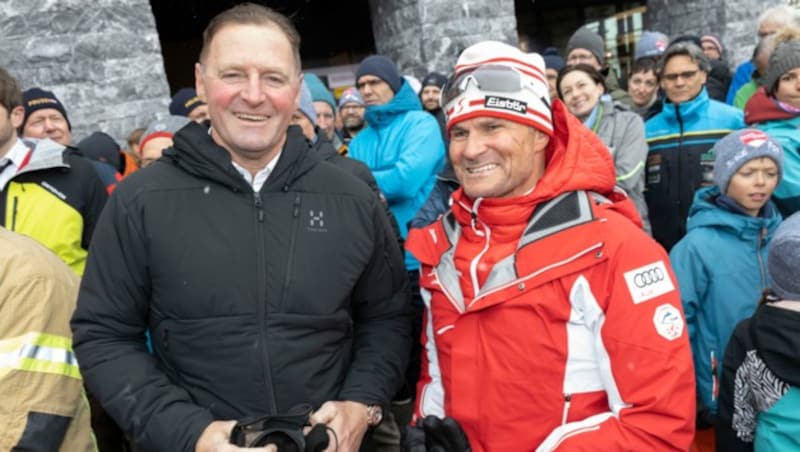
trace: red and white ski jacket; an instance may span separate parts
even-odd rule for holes
[[[426,308],[422,337],[423,355],[415,416],[453,416],[463,427],[474,451],[643,451],[688,450],[694,433],[695,387],[690,348],[676,282],[665,251],[639,228],[641,224],[632,202],[614,190],[613,163],[601,142],[555,101],[554,108],[556,131],[547,150],[547,170],[531,194],[511,199],[469,199],[461,190],[455,191],[452,211],[434,224],[411,232],[406,246],[421,263],[420,285]]]

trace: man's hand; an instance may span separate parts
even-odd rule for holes
[[[259,452],[278,452],[277,447],[273,445],[269,445],[265,447],[253,448],[241,448],[234,445],[229,442],[231,432],[236,424],[236,421],[215,421],[208,425],[199,438],[195,447],[195,452],[236,452],[240,451]]]
[[[358,450],[368,427],[368,406],[359,402],[347,401],[327,401],[309,417],[312,426],[321,423],[326,425],[335,432],[335,438],[331,437],[329,447],[325,451],[336,451],[338,442],[338,452],[354,452]]]

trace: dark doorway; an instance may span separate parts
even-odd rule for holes
[[[301,55],[304,68],[321,67],[356,63],[375,50],[368,0],[359,0],[344,2],[336,2],[321,0],[304,0],[298,1],[282,0],[278,1],[256,1],[284,14],[292,19],[301,37]],[[194,0],[150,0],[161,45],[164,63],[171,94],[183,87],[194,86],[194,66],[202,45],[202,33],[209,21],[217,14],[244,1],[230,0],[219,0],[212,2],[201,2]]]
[[[573,32],[583,25],[595,21],[602,21],[624,11],[643,6],[646,0],[579,0],[575,1],[553,0],[515,0],[515,12],[517,19],[517,26],[521,39],[527,39],[530,51],[542,52],[545,48],[553,46],[563,53],[569,38]]]

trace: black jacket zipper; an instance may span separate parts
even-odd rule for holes
[[[758,238],[758,242],[756,252],[759,265],[761,280],[762,291],[767,288],[767,284],[765,268],[763,260],[761,253],[762,246],[764,242],[767,232],[768,232],[766,227],[762,227]]]
[[[289,286],[291,281],[293,270],[293,259],[295,252],[297,234],[301,199],[299,192],[294,199],[292,210],[292,216],[293,220],[292,225],[292,230],[289,245],[289,252],[287,260],[287,266],[284,284],[282,290],[283,297],[282,301],[285,301],[288,294]]]
[[[266,255],[264,233],[263,234],[264,212],[262,199],[260,193],[254,192],[255,223],[256,233],[256,240],[257,260],[256,264],[257,280],[257,299],[258,315],[261,325],[259,329],[263,357],[262,368],[266,389],[265,393],[269,396],[268,404],[271,415],[277,413],[277,408],[271,374],[271,369],[267,343],[267,303],[265,291],[266,291]]]

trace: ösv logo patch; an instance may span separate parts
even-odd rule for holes
[[[668,293],[674,291],[675,288],[670,278],[664,262],[660,261],[637,268],[624,273],[624,277],[632,299],[635,305]]]
[[[653,318],[654,325],[658,334],[666,339],[671,341],[677,339],[682,335],[685,323],[679,310],[674,306],[667,304],[663,304],[656,308]]]

